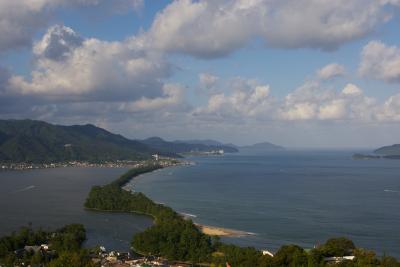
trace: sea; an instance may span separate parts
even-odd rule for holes
[[[222,156],[211,156],[188,158],[197,165],[169,168],[141,176],[131,182],[131,189],[144,193],[157,202],[164,203],[179,212],[190,215],[195,222],[208,225],[228,228],[248,232],[249,236],[237,238],[224,238],[223,241],[243,246],[248,246],[275,251],[281,246],[287,244],[296,244],[306,248],[312,248],[334,237],[346,237],[352,239],[357,246],[376,251],[380,255],[385,254],[400,257],[400,160],[352,160],[353,151],[286,151],[261,154],[226,154]]]
[[[128,251],[133,234],[143,231],[152,224],[152,219],[148,217],[139,215],[118,213],[108,213],[89,211],[85,210],[83,205],[92,185],[103,185],[110,182],[125,172],[127,168],[57,168],[53,169],[26,170],[22,171],[0,171],[0,236],[7,235],[23,226],[41,227],[50,231],[71,223],[83,223],[87,232],[87,238],[86,247],[103,246],[109,250]]]
[[[333,237],[348,237],[359,247],[375,250],[379,255],[386,254],[400,258],[400,160],[352,160],[352,153],[366,151],[324,151],[298,150],[269,153],[249,154],[238,153],[219,156],[199,156],[186,158],[195,165],[171,167],[138,176],[125,187],[131,190],[143,192],[155,201],[170,206],[177,211],[187,215],[196,223],[244,231],[250,235],[233,238],[222,238],[224,242],[274,251],[284,244],[296,244],[306,248],[311,248]],[[152,224],[151,218],[140,215],[86,211],[82,206],[91,186],[109,183],[127,169],[87,168],[60,168],[26,171],[12,171],[0,172],[0,236],[29,224],[50,228],[54,228],[73,222],[84,223],[88,236],[87,246],[102,245],[109,249],[127,250],[133,234],[144,230]]]

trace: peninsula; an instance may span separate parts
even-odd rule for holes
[[[132,248],[136,253],[147,256],[161,257],[173,262],[179,261],[181,266],[224,266],[228,263],[232,266],[258,267],[305,266],[313,267],[331,266],[337,263],[344,263],[349,267],[364,266],[368,262],[372,266],[399,266],[397,260],[389,256],[377,257],[374,252],[357,248],[351,240],[342,237],[329,239],[325,244],[319,245],[308,251],[296,245],[284,245],[274,254],[268,251],[260,251],[252,247],[241,247],[222,243],[217,236],[226,236],[230,235],[241,236],[247,233],[215,227],[202,226],[194,223],[169,207],[156,203],[140,192],[129,192],[121,188],[136,176],[162,168],[179,164],[176,160],[170,161],[166,159],[162,161],[149,161],[142,165],[130,170],[108,185],[93,187],[88,196],[85,203],[85,208],[100,211],[113,211],[144,214],[154,218],[154,224],[143,232],[134,235],[131,244]]]

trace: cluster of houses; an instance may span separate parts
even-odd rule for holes
[[[110,168],[131,167],[135,166],[139,163],[136,161],[130,161],[120,160],[122,161],[103,162],[99,163],[95,163],[83,161],[71,161],[67,162],[49,163],[4,163],[0,166],[0,170],[19,170],[42,169],[56,168],[69,167],[103,167]]]
[[[162,258],[158,257],[150,256],[144,257],[146,256],[133,256],[130,252],[124,253],[126,252],[119,252],[113,251],[107,252],[104,247],[100,247],[100,253],[91,255],[92,261],[96,263],[100,263],[100,267],[188,267],[192,265],[181,263],[170,263],[166,260]]]
[[[355,256],[350,256],[351,255],[347,256],[343,256],[325,257],[324,260],[325,262],[330,263],[340,263],[344,261],[353,261],[355,258]],[[264,255],[268,255],[269,256],[274,257],[274,254],[271,252],[267,250],[262,250],[262,254]]]
[[[55,254],[55,251],[53,251],[49,250],[49,245],[47,244],[43,244],[39,246],[38,245],[32,246],[23,246],[25,247],[14,251],[15,255],[18,257],[22,257],[24,253],[30,253],[34,254],[39,252],[49,254],[47,255]]]

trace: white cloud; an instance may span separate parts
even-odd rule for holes
[[[162,94],[162,84],[161,80],[169,75],[169,64],[164,61],[162,55],[149,51],[140,38],[133,38],[120,42],[109,42],[96,39],[84,39],[78,36],[72,29],[61,26],[55,26],[50,28],[41,40],[35,44],[34,49],[37,58],[35,67],[32,72],[30,80],[20,76],[14,76],[9,80],[10,92],[27,95],[38,94],[44,97],[56,99],[66,99],[70,101],[95,100],[107,99],[109,101],[114,101],[122,99],[128,100],[137,99],[141,97],[156,97]]]
[[[149,98],[143,97],[138,100],[132,102],[128,102],[122,103],[119,107],[119,111],[130,112],[143,112],[143,111],[147,112],[152,111],[156,112],[166,110],[170,111],[180,109],[186,106],[184,103],[185,102],[184,97],[184,89],[181,85],[177,84],[164,84],[163,89],[163,96],[155,98]]]
[[[327,50],[335,49],[342,44],[362,37],[372,32],[376,27],[390,18],[389,14],[384,10],[384,6],[389,3],[372,0],[343,0],[331,1],[309,0],[243,0],[229,1],[221,0],[217,1],[205,0],[196,1],[192,0],[175,0],[157,15],[149,31],[146,35],[154,47],[163,51],[188,53],[198,57],[213,57],[224,56],[243,46],[256,37],[262,37],[268,45],[275,47],[292,48],[306,47]]]
[[[382,109],[379,113],[377,118],[383,121],[400,121],[400,94],[396,94],[398,95],[391,96],[384,104]]]
[[[279,117],[286,120],[352,120],[365,121],[374,119],[374,112],[377,108],[375,101],[371,98],[365,96],[360,88],[353,84],[348,84],[339,92],[333,89],[324,87],[323,85],[316,81],[308,81],[293,92],[287,95],[280,108]]]
[[[32,38],[38,30],[46,26],[51,19],[53,13],[57,8],[67,6],[71,7],[88,6],[95,6],[100,7],[111,3],[107,0],[18,0],[14,1],[10,0],[0,0],[0,52],[28,46],[32,43]],[[143,0],[116,0],[112,2],[112,6],[117,7],[119,11],[126,12],[130,10],[138,10],[142,8],[143,4]]]
[[[387,82],[397,83],[400,82],[400,48],[396,46],[388,46],[383,43],[379,41],[370,41],[363,49],[361,55],[361,60],[358,71],[360,75],[366,78],[371,78],[383,80]]]
[[[234,118],[238,119],[243,118],[256,118],[269,113],[274,107],[275,100],[270,94],[270,87],[267,85],[254,85],[250,82],[246,86],[234,91],[232,94],[221,93],[210,96],[207,105],[204,107],[199,107],[194,110],[193,114],[195,117],[214,120],[220,118]]]
[[[332,64],[327,65],[320,69],[316,72],[317,77],[322,80],[328,80],[333,78],[338,77],[345,75],[346,72],[344,66],[336,63],[332,63]]]
[[[220,93],[212,95],[205,106],[196,108],[193,113],[193,116],[202,120],[216,121],[221,121],[242,122],[254,119],[260,121],[355,121],[362,122],[383,120],[382,114],[381,117],[375,115],[383,112],[383,106],[378,104],[375,99],[365,96],[360,88],[353,84],[346,84],[343,89],[337,90],[328,87],[316,80],[308,81],[290,93],[282,99],[278,99],[272,96],[270,86],[256,84],[252,81],[247,81],[234,78],[233,82],[238,84],[237,89],[230,94],[224,93]],[[394,110],[394,104],[384,104],[392,107],[389,110]],[[233,88],[234,86],[227,86]]]
[[[345,100],[343,99],[335,99],[331,101],[320,106],[318,112],[318,118],[322,120],[338,119],[342,119],[343,118],[347,115],[346,104],[347,104]]]
[[[342,91],[343,96],[344,95],[353,96],[358,96],[363,94],[362,90],[357,86],[353,84],[347,84]]]
[[[219,79],[220,78],[216,76],[209,73],[200,73],[199,75],[199,79],[201,87],[208,89],[212,88],[218,81]]]
[[[47,32],[39,42],[34,45],[33,52],[36,56],[50,59],[55,60],[61,60],[67,58],[70,52],[74,49],[82,45],[84,39],[81,37],[70,28],[64,26],[56,25],[49,28]]]

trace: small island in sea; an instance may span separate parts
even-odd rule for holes
[[[400,159],[400,144],[393,144],[395,145],[385,146],[374,150],[372,154],[367,154],[357,153],[353,154],[352,158],[356,160],[364,160],[385,159]]]

